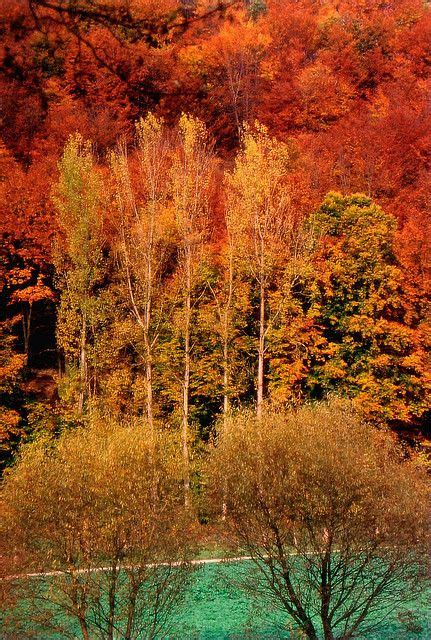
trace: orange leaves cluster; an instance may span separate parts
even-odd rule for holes
[[[120,140],[131,147],[135,121],[151,112],[163,117],[167,128],[175,124],[184,110],[204,122],[220,158],[219,174],[211,179],[219,184],[208,197],[211,214],[211,252],[221,264],[225,249],[223,171],[232,168],[245,122],[251,124],[256,118],[266,126],[269,135],[285,143],[291,161],[285,183],[290,199],[289,208],[300,218],[314,210],[328,191],[366,194],[399,222],[393,240],[393,255],[403,273],[402,302],[393,303],[411,332],[406,337],[387,324],[395,351],[408,342],[414,351],[398,355],[401,368],[415,375],[426,370],[427,331],[426,309],[431,291],[430,155],[431,115],[429,110],[431,13],[423,0],[395,0],[385,4],[360,0],[273,0],[225,3],[225,11],[216,10],[213,2],[180,3],[175,0],[147,0],[65,3],[91,13],[76,20],[65,12],[61,20],[54,0],[49,8],[34,0],[35,15],[22,0],[2,2],[2,41],[0,87],[3,101],[0,155],[1,303],[8,317],[25,318],[34,302],[36,310],[54,298],[52,246],[57,227],[51,199],[52,184],[57,181],[57,162],[67,138],[76,131],[93,142],[99,175],[109,175],[106,153]],[[349,370],[334,341],[322,339],[318,308],[310,306],[303,315],[296,308],[291,328],[281,327],[275,341],[269,384],[273,393],[283,401],[290,396],[286,389],[301,389],[313,365],[326,380],[341,380]],[[348,280],[344,246],[326,237],[325,248],[331,255],[331,271],[322,257],[315,259],[321,295],[326,301],[336,297],[340,279]],[[372,313],[380,313],[385,297],[370,296],[367,309],[349,318],[348,331],[368,339],[379,329]],[[375,379],[391,367],[387,352],[373,355],[374,380],[360,379],[369,399],[375,392]],[[104,252],[108,252],[118,232],[109,199],[103,206]],[[287,347],[294,332],[300,344],[293,356]],[[400,274],[387,270],[388,287]],[[328,306],[325,322],[333,324],[335,316]],[[354,236],[348,242],[349,251],[356,251]],[[131,167],[140,163],[131,153]],[[112,380],[113,389],[122,385]]]

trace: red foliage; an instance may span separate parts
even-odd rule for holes
[[[182,9],[176,0],[117,0],[111,3],[76,3],[85,12],[79,17],[44,7],[45,2],[2,1],[0,90],[2,94],[2,171],[0,217],[2,244],[2,303],[13,306],[17,291],[49,284],[51,240],[54,230],[50,193],[60,152],[68,136],[77,130],[93,141],[100,158],[121,138],[131,139],[134,120],[152,110],[171,124],[183,110],[204,119],[224,160],[229,164],[242,120],[259,119],[277,137],[290,141],[298,156],[293,178],[295,204],[298,211],[311,211],[329,190],[367,193],[399,220],[398,254],[410,273],[412,297],[431,292],[431,234],[429,212],[431,114],[429,101],[431,57],[431,13],[423,0],[400,0],[369,2],[362,0],[266,0],[267,11],[251,18],[241,2],[226,2],[226,11],[211,11],[207,17]],[[198,3],[202,14],[215,3]],[[218,243],[223,233],[215,231],[214,238]]]

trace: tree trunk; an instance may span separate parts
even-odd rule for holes
[[[132,640],[132,636],[134,617],[135,617],[136,605],[137,596],[139,588],[139,582],[137,585],[133,584],[130,592],[127,610],[127,624],[125,633],[124,640]]]
[[[224,388],[223,407],[223,423],[224,431],[226,431],[227,425],[227,419],[229,414],[230,408],[229,396],[228,392],[229,386],[228,359],[228,345],[227,334],[226,332],[223,348],[223,384]],[[223,491],[222,514],[222,520],[226,519],[227,510],[226,497],[226,490],[224,486]]]
[[[153,272],[152,265],[154,246],[154,235],[155,215],[154,206],[151,211],[151,217],[150,228],[147,247],[146,284],[145,319],[145,335],[146,357],[146,393],[147,415],[148,424],[151,434],[154,435],[153,404],[152,377],[152,349],[150,332],[151,328],[151,322],[153,295]],[[155,195],[153,193],[153,206],[154,205]]]
[[[79,620],[80,627],[82,635],[84,640],[90,640],[90,636],[88,631],[85,619],[84,619],[80,617]]]
[[[334,636],[330,625],[328,621],[322,620],[323,625],[324,635],[325,640],[334,640]]]
[[[334,640],[334,636],[332,630],[332,626],[329,619],[329,612],[331,596],[331,578],[330,555],[330,551],[329,549],[325,554],[322,565],[321,597],[321,617],[325,640]],[[330,550],[331,542],[329,538],[328,541],[329,548]],[[327,533],[325,529],[325,536]]]
[[[80,587],[76,576],[73,570],[70,575],[72,586],[72,590],[70,594],[70,598],[73,604],[74,608],[74,613],[79,623],[83,640],[90,640],[90,635],[88,629],[86,618],[86,606],[84,600],[79,598]]]
[[[146,396],[147,414],[148,426],[151,434],[154,435],[153,401],[152,380],[152,369],[151,354],[147,352],[146,375]]]
[[[223,387],[224,391],[223,400],[223,414],[224,424],[226,424],[226,420],[230,409],[229,386],[228,355],[228,348],[227,337],[225,337],[223,348]]]
[[[86,346],[86,340],[87,328],[86,317],[84,313],[82,320],[81,332],[79,365],[80,385],[78,403],[78,414],[82,415],[83,411],[87,378]]]
[[[259,333],[258,356],[257,392],[257,417],[260,419],[262,415],[262,411],[264,396],[264,365],[265,343],[265,288],[263,278],[261,276],[260,287],[260,299],[259,322]]]
[[[229,386],[230,384],[229,373],[229,330],[231,326],[231,309],[233,294],[234,267],[231,240],[230,241],[229,274],[228,296],[227,298],[223,324],[223,394],[223,411],[224,425],[226,421],[230,408]]]
[[[308,623],[303,623],[303,628],[309,640],[319,640],[317,635],[312,625]]]
[[[30,332],[31,326],[32,308],[32,303],[30,302],[27,314],[24,308],[23,311],[22,321],[23,331],[24,350],[26,361],[25,359],[25,364],[28,365],[29,355],[29,350]]]
[[[227,421],[230,411],[230,398],[229,394],[230,388],[229,353],[229,329],[231,325],[230,319],[230,314],[233,295],[233,260],[232,249],[231,247],[229,265],[229,286],[223,325],[223,388],[224,392],[223,399],[223,425],[225,432],[227,427]],[[226,497],[226,491],[223,487],[222,520],[226,519],[227,510]]]
[[[110,582],[108,594],[108,623],[107,636],[108,640],[114,640],[115,620],[116,596],[116,590],[118,574],[118,567],[116,561],[115,562],[110,573]]]
[[[148,285],[147,298],[145,309],[145,321],[144,338],[146,357],[145,369],[146,391],[146,411],[149,429],[152,436],[154,433],[153,401],[152,361],[152,349],[150,335],[151,305],[151,298],[150,285]]]
[[[183,389],[182,412],[182,449],[184,472],[184,500],[186,508],[190,506],[190,479],[188,438],[189,430],[189,404],[190,382],[190,363],[191,359],[190,334],[191,310],[191,260],[190,251],[188,248],[186,259],[186,287],[184,340],[185,344],[184,349],[184,368]]]

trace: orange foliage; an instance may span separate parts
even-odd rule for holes
[[[261,121],[271,134],[288,144],[294,161],[289,179],[292,205],[300,215],[313,211],[327,191],[364,192],[398,220],[395,252],[404,268],[411,310],[431,294],[430,159],[431,155],[430,68],[431,12],[424,0],[395,0],[384,3],[361,0],[270,0],[240,1],[125,0],[66,3],[56,0],[2,0],[0,91],[2,95],[0,166],[0,225],[1,229],[0,300],[3,316],[27,320],[30,303],[53,298],[51,247],[56,228],[50,196],[57,174],[57,163],[66,140],[75,130],[94,142],[96,155],[103,165],[106,152],[120,140],[131,145],[135,121],[151,111],[171,126],[184,111],[203,120],[225,165],[230,169],[243,122]],[[222,188],[219,184],[213,210],[214,244],[224,243]],[[115,235],[115,225],[106,211],[106,231]],[[287,372],[295,380],[302,377],[302,369]]]

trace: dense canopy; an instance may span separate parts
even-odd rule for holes
[[[1,143],[1,349],[0,388],[2,445],[6,461],[23,434],[42,428],[56,430],[100,396],[114,412],[150,414],[150,421],[164,417],[205,438],[219,414],[240,403],[295,403],[333,393],[352,396],[368,414],[414,433],[426,429],[430,414],[429,298],[430,294],[429,152],[430,12],[423,0],[396,0],[389,2],[282,0],[203,2],[135,0],[131,1],[8,0],[2,4]]]

